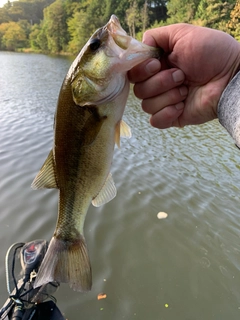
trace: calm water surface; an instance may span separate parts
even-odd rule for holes
[[[90,207],[85,224],[85,232],[93,268],[93,287],[91,292],[84,294],[74,292],[63,284],[56,295],[59,307],[69,320],[118,320],[122,319],[151,320],[236,320],[240,318],[240,202],[239,196],[240,182],[240,152],[226,132],[216,121],[201,126],[159,131],[148,126],[148,116],[141,111],[140,102],[130,94],[124,118],[132,128],[133,136],[131,140],[122,140],[122,148],[115,150],[112,172],[118,191],[117,198],[100,208]],[[4,304],[6,297],[4,262],[6,250],[14,242],[25,242],[40,238],[49,240],[54,230],[57,216],[57,190],[31,190],[30,185],[52,147],[53,131],[53,119],[58,93],[63,79],[71,63],[71,59],[33,54],[24,54],[0,52],[0,244],[0,304]],[[164,220],[156,219],[159,211],[167,211],[168,217]],[[107,299],[98,301],[96,296],[102,292],[107,294]]]

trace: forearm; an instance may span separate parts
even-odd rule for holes
[[[220,98],[218,105],[218,117],[219,121],[223,126],[230,134],[235,141],[236,145],[240,148],[240,70],[231,81],[225,89]]]

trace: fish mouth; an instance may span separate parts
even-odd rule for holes
[[[120,48],[125,50],[128,49],[129,45],[131,41],[132,37],[128,36],[125,30],[122,28],[120,23],[118,19],[115,15],[111,15],[110,19],[106,26],[107,29],[109,33],[112,37],[114,41]]]
[[[125,61],[126,70],[130,70],[134,66],[148,58],[152,57],[160,59],[162,53],[162,49],[149,46],[139,41],[128,35],[124,29],[122,28],[120,23],[118,19],[115,15],[112,15],[109,21],[106,26],[105,26],[110,36],[115,44],[115,52],[121,61]],[[114,47],[113,45],[109,47]]]
[[[112,14],[114,15],[111,15],[110,19],[107,25],[108,25],[108,29],[109,31],[112,30],[112,32],[113,32],[120,29],[126,34],[125,30],[123,29],[122,28],[120,23],[119,20],[116,15]]]

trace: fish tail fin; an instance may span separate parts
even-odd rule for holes
[[[53,237],[50,242],[47,252],[42,262],[34,284],[34,288],[41,286],[47,283],[55,281],[63,283],[68,283],[73,290],[78,291],[87,291],[91,290],[92,282],[91,268],[90,261],[88,255],[86,244],[83,236],[79,235],[79,238],[72,241],[66,241]]]

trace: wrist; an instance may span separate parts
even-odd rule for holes
[[[240,43],[238,43],[238,54],[236,60],[235,66],[234,68],[233,75],[230,80],[240,71]]]

